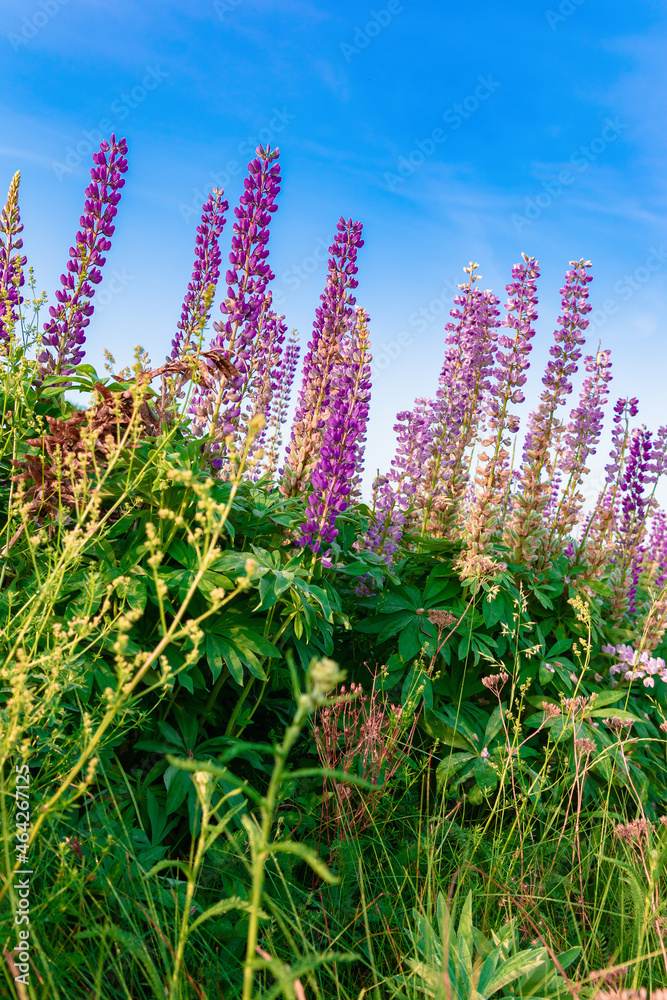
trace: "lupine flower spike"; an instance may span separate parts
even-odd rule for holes
[[[109,143],[103,140],[98,153],[93,154],[94,165],[90,172],[91,183],[86,190],[84,213],[80,218],[81,230],[76,233],[76,245],[70,249],[66,274],[61,275],[62,290],[56,292],[57,305],[49,308],[51,319],[44,326],[43,343],[46,347],[38,357],[38,369],[41,379],[50,375],[68,374],[74,366],[80,363],[84,355],[85,331],[93,311],[92,298],[102,277],[101,270],[106,260],[103,254],[110,249],[115,227],[112,223],[121,197],[120,191],[126,182],[122,176],[127,170],[127,144],[125,138],[118,141],[112,133]]]
[[[7,200],[0,219],[0,232],[3,237],[0,247],[0,350],[5,351],[13,328],[18,319],[18,306],[24,301],[18,292],[24,283],[23,267],[26,263],[26,257],[13,251],[20,251],[24,243],[20,235],[24,227],[20,221],[18,197],[20,180],[20,172],[16,172],[10,184]]]
[[[306,488],[310,472],[317,460],[330,408],[330,396],[333,368],[344,335],[350,331],[355,321],[355,297],[349,293],[359,285],[354,276],[357,272],[356,259],[358,250],[363,246],[361,223],[340,218],[333,244],[329,249],[327,288],[320,297],[322,304],[317,310],[313,333],[303,365],[302,379],[280,491],[289,496],[296,496]]]
[[[537,318],[537,279],[540,273],[539,262],[523,253],[523,261],[512,268],[512,282],[505,287],[509,297],[505,307],[507,314],[501,325],[514,333],[500,333],[497,340],[498,348],[488,394],[487,414],[488,436],[481,441],[482,451],[479,456],[475,479],[476,492],[469,506],[468,516],[463,535],[465,541],[459,569],[463,579],[486,574],[503,567],[488,554],[488,545],[499,528],[499,517],[509,492],[510,480],[510,435],[518,432],[519,418],[509,410],[510,405],[524,402],[523,392],[532,346],[530,342],[535,333],[534,323]]]
[[[588,284],[593,278],[588,273],[591,261],[570,261],[570,268],[565,275],[565,286],[561,289],[562,308],[550,353],[551,357],[542,380],[545,387],[538,410],[529,416],[520,475],[520,490],[513,496],[513,511],[504,538],[510,548],[512,561],[530,567],[541,557],[543,563],[548,562],[548,551],[543,543],[546,532],[543,521],[544,512],[552,496],[552,480],[556,470],[557,446],[565,427],[557,416],[558,410],[572,390],[571,378],[577,371],[586,329],[589,321],[584,316],[592,309],[588,302]]]
[[[192,339],[207,324],[210,314],[210,305],[207,310],[206,302],[211,300],[219,277],[221,257],[219,239],[225,224],[225,214],[228,209],[228,202],[223,199],[223,191],[215,188],[202,207],[201,223],[197,228],[195,247],[195,260],[192,275],[182,307],[180,319],[177,326],[178,331],[172,343],[171,359],[176,359],[186,351]]]
[[[249,163],[239,207],[234,210],[236,220],[233,227],[232,249],[229,258],[231,268],[226,272],[227,296],[220,308],[225,320],[213,324],[217,334],[210,343],[210,350],[222,352],[223,357],[233,365],[238,374],[226,383],[222,383],[217,394],[207,389],[194,401],[190,409],[197,434],[213,433],[213,450],[220,451],[220,441],[230,435],[238,439],[244,437],[252,410],[247,409],[248,399],[256,385],[262,378],[267,361],[261,332],[265,318],[270,312],[271,300],[266,288],[274,275],[266,261],[268,255],[269,225],[272,213],[278,209],[275,201],[280,189],[279,151],[259,146],[254,159]],[[219,468],[224,460],[215,457],[213,464]]]
[[[307,545],[327,562],[330,550],[323,551],[337,536],[336,516],[347,509],[350,495],[362,470],[362,461],[370,401],[370,355],[366,313],[361,313],[354,331],[341,341],[339,359],[334,368],[329,388],[330,400],[329,414],[317,462],[311,476],[312,490],[308,498],[306,521],[302,527],[299,542],[301,546]]]

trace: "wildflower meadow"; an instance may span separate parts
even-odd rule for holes
[[[332,218],[327,278],[306,347],[275,306],[268,243],[282,188],[279,150],[260,146],[248,164],[236,207],[215,187],[201,207],[191,278],[157,364],[138,346],[134,358],[108,358],[103,374],[84,361],[94,334],[95,297],[122,212],[131,149],[113,134],[95,151],[82,213],[56,294],[48,302],[23,251],[19,172],[11,179],[0,226],[1,516],[0,859],[0,993],[15,1000],[493,1000],[667,996],[667,519],[655,492],[667,469],[667,428],[641,425],[638,398],[614,398],[612,353],[587,335],[594,294],[592,261],[566,260],[546,371],[530,370],[541,293],[539,261],[527,253],[508,263],[505,291],[481,290],[476,261],[466,264],[443,333],[443,362],[411,409],[396,414],[394,458],[365,496],[362,479],[371,402],[372,318],[355,295],[365,252],[362,221]],[[613,442],[596,499],[587,499],[586,484],[606,419]],[[538,407],[525,413],[525,386],[542,378]]]

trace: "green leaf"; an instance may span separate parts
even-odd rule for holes
[[[434,711],[425,713],[423,725],[429,735],[450,746],[466,751],[472,750],[475,756],[477,756],[477,750],[470,740],[466,739],[461,733],[445,723]]]
[[[286,853],[296,855],[306,862],[319,877],[328,884],[332,885],[340,883],[340,878],[334,875],[316,853],[305,845],[301,843],[290,841],[275,843],[270,844],[268,848],[271,853]]]
[[[503,962],[486,985],[484,992],[487,997],[513,982],[522,976],[527,975],[548,959],[548,952],[545,948],[541,947],[522,951]]]
[[[418,654],[424,641],[424,638],[421,633],[419,620],[411,616],[411,620],[402,628],[399,638],[398,652],[405,663]],[[381,637],[377,638],[381,641]]]
[[[498,782],[498,778],[496,772],[487,759],[478,757],[474,766],[474,773],[477,784],[485,795],[492,793],[496,789]]]
[[[188,926],[187,933],[191,934],[196,928],[207,920],[211,918],[233,910],[237,910],[248,913],[253,910],[249,902],[238,897],[234,896],[220,901],[207,909],[200,915]],[[258,910],[258,916],[262,919],[266,920],[270,919],[267,913],[262,910]]]
[[[442,759],[439,763],[436,769],[436,787],[438,796],[444,790],[458,772],[465,770],[465,765],[476,759],[476,755],[470,751],[466,753],[456,753]]]
[[[485,624],[490,628],[496,625],[503,616],[505,609],[505,599],[503,593],[498,593],[494,599],[490,602],[485,598],[482,605],[482,612]]]

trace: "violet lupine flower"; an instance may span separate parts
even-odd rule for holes
[[[634,398],[620,399],[615,403],[614,408],[610,461],[605,467],[606,477],[604,486],[597,500],[591,517],[583,529],[577,548],[576,562],[584,553],[590,580],[599,577],[603,571],[610,554],[608,550],[618,513],[618,505],[617,500],[620,494],[621,473],[625,465],[630,437],[629,420],[638,414],[638,400]]]
[[[219,239],[225,224],[225,213],[228,209],[228,202],[223,199],[223,191],[215,187],[202,207],[201,221],[197,228],[194,267],[182,307],[180,319],[177,326],[178,332],[172,342],[171,358],[176,359],[186,350],[192,337],[207,324],[210,314],[210,306],[207,312],[206,300],[211,298],[219,277],[221,257]]]
[[[562,307],[550,352],[551,357],[542,380],[545,387],[538,410],[530,414],[521,467],[521,490],[513,499],[513,513],[505,533],[505,539],[511,550],[513,562],[531,566],[537,557],[537,552],[545,532],[541,517],[550,495],[550,485],[555,461],[549,454],[563,428],[556,416],[557,410],[572,391],[571,377],[576,373],[585,337],[584,332],[589,322],[585,317],[592,307],[588,303],[588,285],[593,278],[586,270],[593,265],[589,261],[570,261],[571,269],[565,272],[565,284],[561,291]],[[542,561],[546,564],[549,559],[549,551],[542,551]]]
[[[611,485],[617,482],[624,465],[629,437],[629,419],[638,416],[638,398],[629,399],[619,399],[614,406],[614,411],[612,435],[612,448],[610,454],[610,463],[605,466],[606,476],[606,484]]]
[[[636,593],[643,554],[641,548],[647,518],[652,502],[652,495],[645,492],[645,484],[652,482],[650,473],[652,449],[651,432],[642,427],[632,431],[625,469],[620,478],[621,504],[621,514],[613,568],[609,581],[612,589],[611,618],[617,624],[636,610]]]
[[[302,526],[298,545],[308,546],[328,563],[330,548],[322,554],[322,547],[330,545],[337,535],[336,517],[347,509],[355,478],[361,474],[363,453],[370,402],[370,360],[368,331],[365,322],[359,325],[354,335],[344,338],[340,345],[340,359],[336,364],[330,386],[330,412],[316,464],[311,475],[312,489],[308,497],[305,522]]]
[[[365,538],[365,547],[384,557],[390,567],[415,503],[415,495],[424,474],[426,462],[432,446],[431,400],[417,400],[414,411],[400,411],[393,429],[397,435],[396,451],[388,474],[377,477],[373,485],[375,501],[372,521]]]
[[[651,560],[655,568],[656,577],[653,585],[656,591],[660,592],[667,579],[667,513],[662,510],[657,510],[653,518],[648,546]]]
[[[352,328],[355,321],[355,297],[349,293],[358,287],[358,282],[354,277],[358,270],[356,260],[358,251],[364,244],[361,223],[341,217],[337,225],[337,232],[332,245],[329,249],[328,274],[325,291],[320,297],[322,305],[317,309],[312,334],[304,360],[301,385],[286,458],[281,493],[293,497],[306,489],[310,472],[317,460],[329,414],[333,367],[343,338]]]
[[[642,680],[645,687],[654,687],[656,675],[665,683],[667,683],[667,665],[661,657],[652,657],[648,650],[639,651],[625,644],[612,645],[608,644],[602,647],[602,652],[613,657],[615,661],[610,668],[610,676],[621,675],[624,680],[631,681],[636,679]]]
[[[68,374],[84,357],[85,331],[93,311],[91,300],[102,277],[101,270],[106,260],[102,254],[110,249],[115,227],[112,223],[121,197],[120,190],[126,182],[121,175],[127,171],[127,144],[125,138],[117,141],[113,133],[109,141],[102,141],[99,152],[93,154],[94,165],[90,172],[91,184],[87,187],[84,214],[80,218],[81,230],[76,233],[76,246],[70,248],[66,274],[61,275],[62,290],[56,292],[57,305],[49,308],[51,319],[44,325],[43,344],[48,345],[38,358],[38,370],[42,379],[48,375]],[[55,348],[55,356],[50,352],[49,347]]]
[[[261,327],[270,309],[270,300],[267,296],[267,285],[274,275],[266,260],[268,256],[269,225],[272,213],[278,209],[275,200],[280,190],[279,150],[264,149],[260,146],[254,159],[249,162],[239,207],[234,209],[236,220],[233,226],[232,250],[229,256],[231,267],[226,273],[227,297],[220,307],[226,320],[212,324],[217,333],[210,343],[210,350],[218,351],[238,370],[239,375],[229,380],[217,394],[208,388],[194,399],[189,411],[193,417],[195,433],[202,435],[211,430],[218,439],[241,431],[243,404],[254,387],[257,375],[263,374]],[[220,451],[220,440],[214,440],[213,451]],[[221,466],[221,459],[214,459],[213,466]]]
[[[14,252],[22,249],[23,241],[20,235],[24,227],[20,220],[18,196],[21,173],[17,171],[11,181],[5,206],[2,211],[0,222],[0,232],[5,237],[0,246],[0,347],[6,351],[11,331],[18,319],[18,306],[24,301],[18,290],[24,285],[23,267],[27,261],[26,257]]]

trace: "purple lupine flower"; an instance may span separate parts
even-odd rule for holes
[[[336,517],[347,509],[355,480],[361,473],[364,446],[370,401],[370,359],[367,323],[362,321],[351,336],[344,338],[340,345],[340,358],[336,364],[330,386],[330,412],[316,464],[311,475],[312,489],[308,497],[305,523],[302,525],[299,545],[309,547],[319,555],[323,546],[329,546],[337,534]],[[328,560],[330,549],[322,554],[323,560]]]
[[[361,223],[341,218],[337,225],[337,232],[329,252],[327,285],[320,298],[322,305],[317,309],[313,332],[303,364],[302,379],[280,490],[284,495],[293,496],[306,490],[310,471],[317,460],[329,414],[331,385],[334,364],[343,338],[352,328],[355,321],[355,298],[350,292],[358,287],[358,282],[354,277],[358,269],[356,264],[357,252],[364,244]]]
[[[176,359],[187,349],[191,339],[208,321],[210,314],[210,306],[207,312],[206,300],[211,298],[219,277],[221,257],[219,239],[225,224],[225,213],[228,209],[228,202],[223,199],[223,191],[215,187],[202,207],[202,215],[195,242],[195,258],[192,276],[182,305],[181,316],[177,326],[178,331],[172,342],[171,358]]]
[[[612,645],[608,644],[602,647],[601,651],[614,658],[615,662],[611,665],[609,673],[612,677],[617,674],[622,675],[623,679],[629,681],[642,680],[645,687],[655,687],[654,676],[659,676],[662,682],[667,683],[667,665],[661,657],[652,657],[648,649],[637,650],[625,644]]]
[[[263,375],[263,339],[261,333],[263,322],[270,312],[271,301],[266,288],[275,275],[266,261],[268,255],[269,225],[272,213],[278,209],[275,202],[280,186],[279,150],[264,149],[260,146],[254,159],[249,162],[239,207],[234,209],[236,220],[233,226],[232,250],[229,256],[231,267],[226,273],[227,297],[220,307],[225,320],[213,324],[216,334],[210,345],[211,350],[219,351],[238,370],[239,375],[229,380],[218,393],[206,388],[194,399],[189,411],[193,416],[195,433],[202,435],[211,430],[219,438],[242,431],[243,405],[254,387],[257,376]],[[218,451],[221,443],[213,441],[213,450]],[[220,458],[213,460],[214,467],[222,464]]]
[[[565,274],[565,286],[561,288],[562,306],[550,353],[551,357],[542,380],[545,387],[538,410],[529,415],[521,472],[521,490],[513,498],[513,513],[504,536],[512,552],[512,561],[529,566],[534,562],[545,531],[542,515],[550,495],[550,485],[556,460],[549,455],[563,429],[556,416],[557,411],[572,390],[571,378],[577,371],[586,328],[589,322],[584,316],[592,309],[588,301],[588,285],[593,278],[586,270],[593,265],[588,261],[570,261],[570,269]],[[547,549],[541,553],[543,562],[549,561],[549,553]]]
[[[662,510],[657,510],[653,518],[648,546],[652,561],[655,567],[656,577],[654,585],[656,591],[660,591],[667,580],[667,513]]]
[[[85,331],[93,311],[91,300],[102,277],[101,270],[106,260],[102,254],[110,249],[115,227],[112,223],[121,197],[120,190],[126,182],[121,175],[127,171],[127,144],[125,138],[117,141],[113,133],[109,141],[102,141],[99,152],[93,154],[94,165],[90,172],[91,184],[87,187],[84,214],[80,218],[81,230],[76,233],[76,246],[70,248],[66,274],[61,275],[62,290],[56,292],[57,305],[49,308],[51,319],[44,326],[43,343],[47,346],[38,357],[38,369],[41,379],[49,375],[68,374],[84,357]],[[55,356],[50,352],[49,347],[55,348]]]
[[[650,507],[651,497],[645,493],[645,485],[651,482],[652,433],[643,427],[634,429],[631,435],[629,452],[625,470],[621,477],[620,487],[622,495],[621,505],[623,517],[619,531],[631,548],[639,542]]]
[[[389,473],[376,478],[373,487],[375,499],[372,521],[364,540],[365,547],[383,556],[390,567],[404,531],[405,526],[414,507],[416,494],[424,474],[426,462],[432,446],[431,399],[416,400],[415,410],[398,412],[394,430],[397,435],[397,446]]]
[[[21,173],[17,171],[11,181],[5,206],[2,211],[0,222],[0,232],[5,237],[0,246],[0,346],[6,351],[11,330],[18,319],[18,306],[24,301],[18,290],[24,285],[23,267],[28,259],[19,253],[13,253],[22,249],[23,241],[20,235],[24,227],[20,220],[18,196]]]
[[[614,411],[612,435],[612,448],[610,454],[610,463],[605,466],[606,478],[606,484],[611,485],[617,482],[624,465],[629,437],[629,419],[638,415],[638,398],[629,399],[619,399],[614,406]]]

